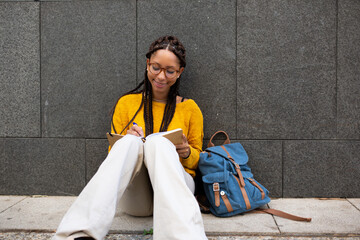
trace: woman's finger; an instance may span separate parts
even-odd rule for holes
[[[133,125],[130,129],[131,131],[137,133],[132,135],[134,135],[143,137],[144,135],[143,131],[141,127],[137,125]]]
[[[187,158],[190,154],[190,149],[188,146],[187,148],[179,150],[177,150],[178,153],[180,157],[185,158]]]
[[[142,128],[139,126],[135,126],[135,128],[137,132],[139,135],[139,136],[144,137],[144,134]]]
[[[176,145],[175,145],[177,150],[178,150],[182,149],[186,147],[185,144],[178,144]]]
[[[139,136],[139,135],[136,131],[129,129],[127,132],[127,134],[130,134],[135,136]]]
[[[176,149],[187,148],[189,145],[186,137],[183,133],[182,139],[183,137],[183,142],[184,143],[175,145],[176,147]]]
[[[186,136],[183,134],[183,143],[188,143]]]

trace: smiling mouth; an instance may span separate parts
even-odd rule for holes
[[[160,83],[158,82],[154,79],[153,81],[157,87],[161,88],[166,86],[166,83]]]

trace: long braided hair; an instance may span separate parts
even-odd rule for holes
[[[120,98],[126,95],[131,94],[142,93],[142,100],[140,105],[133,117],[125,127],[120,133],[121,134],[129,125],[133,121],[140,110],[143,106],[144,108],[145,134],[146,136],[154,132],[153,122],[152,101],[153,98],[152,93],[152,87],[147,75],[147,69],[145,69],[144,80],[137,85],[134,89],[126,93],[120,97],[117,101],[118,102]],[[149,50],[146,54],[147,60],[157,51],[161,49],[165,49],[172,52],[176,55],[180,62],[180,67],[186,67],[186,62],[185,58],[186,56],[186,52],[184,47],[180,41],[174,36],[163,36],[156,40],[150,45]],[[181,78],[181,74],[180,77],[176,80],[175,84],[171,86],[166,103],[163,117],[159,131],[167,131],[169,125],[174,115],[176,106],[176,98],[179,94],[179,87]],[[112,108],[112,118],[113,120],[114,111],[117,103]],[[116,134],[116,130],[112,120],[112,126]]]

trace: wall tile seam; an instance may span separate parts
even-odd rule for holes
[[[285,141],[281,141],[281,196],[283,199],[284,195],[284,167],[285,163],[284,159],[285,153],[285,149],[284,144],[285,146]]]
[[[135,84],[137,87],[138,83],[138,50],[139,46],[138,39],[138,0],[135,0],[135,79]]]
[[[238,0],[235,0],[235,87],[236,91],[235,93],[236,99],[235,103],[236,107],[235,114],[235,122],[238,123],[238,115],[239,111],[238,104],[238,82],[237,78],[238,74],[237,68],[238,68],[238,46],[238,34],[237,30],[238,24],[237,26],[238,19],[237,21],[238,15],[237,17],[238,9]],[[239,124],[236,124],[235,129],[236,136],[238,139],[239,128]]]
[[[43,137],[43,133],[42,128],[43,124],[42,121],[43,117],[42,104],[42,63],[42,43],[42,37],[41,33],[42,29],[41,20],[41,2],[39,2],[39,13],[38,11],[39,17],[39,83],[39,95],[40,93],[39,99],[40,117],[39,121],[40,127],[40,131],[39,136],[42,137]]]
[[[84,162],[84,185],[88,184],[87,183],[87,176],[88,172],[87,165],[87,148],[88,146],[87,141],[85,138],[84,145],[84,156],[83,154],[84,160],[83,158]]]
[[[74,0],[10,0],[12,1],[8,0],[4,1],[5,0],[1,1],[0,2],[1,3],[33,3],[49,2],[54,3],[70,2],[74,2]],[[84,2],[102,2],[105,0],[81,0]],[[116,0],[108,0],[106,1],[111,1],[116,2]]]
[[[339,18],[338,20],[339,12],[339,5],[338,1],[340,0],[336,0],[336,7],[335,5],[336,10],[335,31],[335,117],[336,121],[335,128],[335,135],[337,138],[339,134],[338,131],[338,126],[339,122],[338,117],[338,26]]]
[[[62,137],[20,137],[12,136],[10,137],[0,137],[0,140],[4,140],[17,139],[21,140],[32,139],[43,140],[41,139],[48,140],[88,140],[84,138],[78,138]]]
[[[37,3],[44,2],[72,2],[75,0],[4,0],[0,1],[1,3],[5,2],[3,3],[15,3],[32,2],[39,2]],[[81,0],[84,2],[102,2],[105,0]],[[115,2],[117,0],[111,0]]]
[[[83,138],[86,140],[107,140],[107,138]]]
[[[360,140],[360,139],[236,139],[230,138],[231,141],[275,141],[298,141],[319,142],[323,141],[332,142],[359,142]],[[88,138],[68,137],[29,137],[13,136],[9,136],[7,137],[0,137],[0,140],[15,139],[42,139],[46,140],[47,139],[51,140],[52,139],[73,140],[86,140],[84,141],[91,140],[108,140],[105,138]],[[211,139],[209,138],[205,138],[204,137],[203,142],[208,141]],[[226,139],[224,139],[214,139],[214,141],[222,141]]]

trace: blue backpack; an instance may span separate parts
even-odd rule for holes
[[[211,138],[207,148],[204,152],[200,153],[199,167],[202,177],[205,193],[210,205],[210,211],[215,215],[221,217],[226,217],[253,210],[270,202],[269,193],[267,189],[254,179],[250,168],[247,164],[248,160],[248,156],[241,143],[231,143],[227,134],[222,131],[217,131]],[[219,133],[224,133],[227,137],[223,145],[219,146],[215,146],[212,142],[212,138]]]

